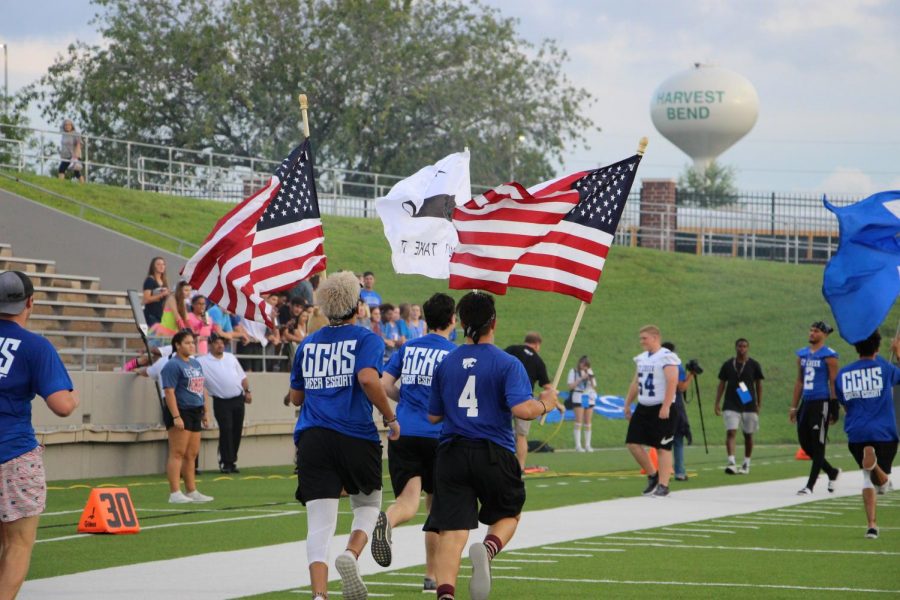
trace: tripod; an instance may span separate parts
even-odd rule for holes
[[[696,395],[699,413],[700,415],[701,429],[703,436],[705,450],[706,454],[709,454],[708,446],[702,407],[700,391],[698,381],[699,375],[695,373],[693,378],[695,395]]]

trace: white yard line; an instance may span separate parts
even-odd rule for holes
[[[304,540],[257,548],[205,554],[88,571],[69,575],[26,581],[20,596],[23,600],[65,597],[69,600],[127,597],[134,600],[167,597],[182,597],[197,600],[217,600],[309,586]],[[545,559],[543,551],[520,552],[525,549],[619,533],[664,527],[804,504],[823,498],[795,495],[804,478],[731,485],[721,487],[679,491],[664,499],[628,498],[525,512],[515,536],[502,556],[516,555],[524,558]],[[421,525],[398,527],[393,530],[394,553],[392,569],[402,569],[423,564]],[[363,576],[386,572],[377,566],[367,550],[359,561]],[[832,497],[859,495],[857,486],[840,486]],[[331,544],[332,558],[345,545],[347,535],[335,536]],[[487,528],[482,527],[471,535],[471,539],[482,539]],[[237,518],[266,518],[280,516],[268,514]],[[560,552],[559,558],[574,556]],[[183,527],[188,524],[179,523],[172,526]],[[334,569],[329,575],[336,580]]]

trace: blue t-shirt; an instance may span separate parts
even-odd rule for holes
[[[163,389],[172,388],[175,394],[177,406],[181,408],[195,408],[204,406],[204,379],[202,367],[196,359],[190,358],[186,362],[174,353],[160,373],[160,378]]]
[[[358,374],[364,368],[374,368],[380,376],[383,364],[384,343],[377,335],[357,325],[327,326],[305,338],[298,348],[293,363],[290,386],[293,390],[304,391],[305,398],[294,433],[295,444],[303,430],[315,427],[327,428],[349,436],[379,442],[378,432],[372,418],[372,405],[359,383]]]
[[[440,439],[441,443],[457,436],[472,439],[485,439],[502,446],[511,452],[515,453],[515,438],[513,433],[511,408],[532,398],[532,387],[524,367],[518,359],[491,344],[467,344],[458,348],[445,357],[434,373],[428,414],[443,417]]]
[[[13,321],[0,320],[0,463],[4,463],[32,450],[38,446],[31,420],[32,416],[32,400],[36,394],[45,398],[59,391],[74,389],[71,379],[56,350],[48,340],[23,328]]]
[[[360,292],[360,298],[365,301],[370,308],[380,306],[382,302],[381,296],[373,290],[362,289]]]
[[[418,325],[406,324],[406,336],[408,340],[418,339],[426,334],[425,327],[426,329],[426,324],[424,320],[420,319]]]
[[[397,409],[397,414],[402,436],[412,436],[438,438],[441,430],[441,424],[431,424],[427,419],[432,377],[435,369],[451,351],[455,350],[456,346],[441,335],[432,333],[405,344],[393,355],[384,370],[400,381],[400,397]]]
[[[231,319],[218,305],[213,304],[207,309],[207,314],[215,325],[218,325],[221,330],[226,333],[234,331],[233,330]]]
[[[811,352],[808,347],[802,348],[796,352],[800,362],[800,366],[803,370],[803,377],[802,400],[827,400],[831,397],[828,384],[829,378],[828,367],[825,360],[830,357],[838,358],[838,353],[829,347],[824,346],[815,352]]]
[[[877,442],[897,442],[898,438],[892,388],[900,383],[900,370],[879,355],[873,359],[861,359],[841,369],[838,374],[835,385],[838,399],[846,409],[844,428],[851,443]]]
[[[381,337],[385,340],[392,340],[397,341],[401,334],[398,324],[398,322],[381,323]],[[384,355],[384,361],[386,364],[393,354],[397,351],[397,347],[391,348],[385,346]]]

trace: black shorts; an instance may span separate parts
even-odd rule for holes
[[[438,440],[434,438],[401,435],[399,439],[395,441],[388,440],[388,466],[392,485],[395,496],[399,496],[411,478],[418,476],[422,478],[422,490],[431,495],[434,491],[434,470],[435,458],[438,445]]]
[[[345,435],[333,430],[324,428],[311,428],[301,432],[297,445],[298,487],[295,496],[304,506],[310,500],[330,498],[339,499],[343,489],[350,495],[367,494],[382,488],[382,452],[380,442],[362,439]]]
[[[487,441],[457,438],[439,445],[435,465],[435,491],[432,507],[424,527],[424,531],[468,530],[477,528],[479,521],[490,526],[503,518],[516,517],[521,513],[526,495],[520,467],[516,455],[507,449]]]
[[[185,431],[198,432],[202,430],[201,424],[204,412],[204,407],[179,407],[179,415],[181,416]],[[164,424],[167,430],[174,427],[174,420],[167,406],[163,408],[163,418]]]
[[[872,446],[875,451],[877,459],[877,464],[886,474],[890,474],[892,463],[897,453],[898,447],[898,442],[892,442],[848,443],[848,448],[851,454],[857,462],[858,466],[862,467],[863,450],[867,446]]]
[[[670,414],[668,419],[661,419],[658,415],[662,405],[650,406],[638,404],[629,422],[626,438],[626,444],[639,444],[665,450],[672,450],[678,418],[674,403],[670,408]]]

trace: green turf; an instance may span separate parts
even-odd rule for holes
[[[761,429],[756,439],[764,443],[790,443],[796,439],[794,427],[787,422],[787,411],[796,375],[796,349],[806,344],[808,325],[818,319],[830,320],[830,312],[820,293],[822,267],[689,255],[613,246],[594,302],[587,308],[562,379],[582,353],[591,357],[602,394],[624,395],[634,371],[631,357],[639,353],[636,330],[646,323],[657,323],[666,338],[675,342],[683,359],[696,357],[707,370],[700,378],[703,407],[710,439],[719,444],[723,439],[721,420],[712,414],[719,366],[733,353],[733,341],[740,336],[751,340],[751,355],[760,361],[765,375]],[[84,185],[27,174],[21,178],[199,244],[215,223],[232,205],[92,184]],[[397,303],[404,301],[421,302],[436,291],[446,290],[446,283],[424,277],[393,274],[388,246],[379,221],[323,216],[329,269],[373,270],[377,276],[376,287],[386,301]],[[514,289],[498,301],[497,345],[520,343],[526,330],[539,329],[545,341],[541,352],[553,377],[578,308],[577,300],[559,295]],[[618,446],[624,438],[625,423],[604,421],[594,430],[594,446]],[[65,210],[64,203],[0,177],[0,186]],[[835,333],[828,342],[841,354],[842,363],[856,355]],[[569,424],[550,443],[563,448],[574,447]],[[697,401],[688,406],[697,439],[701,436]],[[533,427],[532,438],[545,439],[553,429]],[[123,228],[124,232],[158,245],[161,241]],[[896,307],[885,323],[892,324],[900,319],[900,307]],[[831,433],[836,442],[845,439],[840,426]],[[886,325],[882,333],[887,337],[894,335]],[[90,212],[83,218],[94,219]]]

